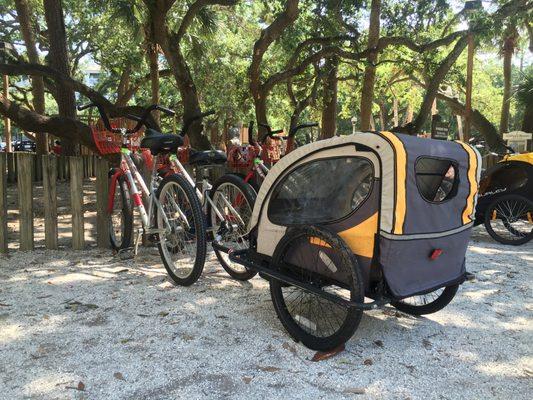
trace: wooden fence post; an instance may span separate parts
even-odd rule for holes
[[[0,253],[7,253],[8,248],[7,241],[8,230],[7,221],[7,157],[7,153],[0,153]]]
[[[42,161],[41,163],[40,157],[34,156],[35,160],[34,165],[34,182],[41,182],[43,178],[42,165],[43,167]]]
[[[97,247],[110,248],[109,233],[109,222],[108,205],[109,181],[108,177],[109,169],[109,164],[107,160],[103,159],[95,158],[96,168],[96,188],[97,210]]]
[[[48,249],[57,249],[58,247],[57,205],[57,191],[56,187],[57,177],[57,157],[53,155],[43,155],[42,158],[43,185],[45,214],[45,247]]]
[[[69,161],[70,171],[70,188],[71,200],[72,222],[72,246],[74,250],[83,250],[85,245],[84,235],[85,237],[84,226],[83,203],[83,158],[79,156],[71,156]]]
[[[34,236],[33,211],[33,162],[34,158],[33,154],[17,153],[17,177],[19,204],[19,214],[20,250],[24,251],[29,250],[33,250],[34,246],[33,240]]]
[[[15,153],[7,153],[7,161],[8,181],[10,183],[15,183],[16,179]]]
[[[59,156],[57,157],[58,173],[58,180],[63,180],[65,179],[64,166],[64,158],[63,156]]]

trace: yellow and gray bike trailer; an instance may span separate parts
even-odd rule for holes
[[[259,273],[269,280],[272,299],[280,320],[291,335],[310,348],[324,350],[339,346],[350,338],[358,325],[363,311],[390,303],[402,311],[418,315],[438,311],[448,304],[465,278],[465,255],[472,228],[480,169],[480,156],[474,148],[464,143],[441,141],[385,132],[365,132],[324,140],[304,146],[284,157],[271,170],[260,188],[250,222],[250,249],[229,252],[231,260]]]

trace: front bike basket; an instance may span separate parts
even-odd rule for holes
[[[115,154],[119,154],[122,144],[122,138],[120,134],[111,132],[106,129],[102,120],[100,118],[95,124],[91,126],[94,141],[100,155]],[[142,129],[128,137],[128,148],[133,151],[140,149],[140,138],[144,129]],[[110,121],[112,128],[132,128],[135,124],[135,122],[124,118],[115,118]]]

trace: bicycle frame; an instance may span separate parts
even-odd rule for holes
[[[168,220],[159,201],[154,194],[157,187],[157,171],[156,167],[157,161],[157,155],[152,168],[152,176],[150,188],[148,188],[142,176],[135,165],[131,156],[131,151],[127,148],[121,148],[121,162],[120,166],[111,177],[108,207],[108,212],[111,214],[113,210],[114,202],[113,203],[117,181],[121,176],[125,176],[129,191],[133,200],[134,205],[140,214],[143,228],[148,233],[156,233],[160,230],[151,228],[151,223],[156,208],[161,211],[167,229],[171,228]],[[148,212],[147,212],[142,199],[143,195],[148,202]],[[176,205],[181,218],[187,221],[178,205]],[[137,186],[137,182],[140,187],[140,192]]]
[[[173,154],[169,156],[170,165],[175,172],[181,174],[192,186],[194,188],[199,199],[205,210],[207,203],[208,203],[217,216],[221,221],[227,221],[223,213],[222,213],[209,196],[209,192],[212,188],[212,185],[203,177],[201,185],[201,191],[194,180],[183,166],[176,155]],[[238,219],[240,223],[244,225],[244,222],[229,200],[223,196],[224,205],[231,211],[232,215]]]

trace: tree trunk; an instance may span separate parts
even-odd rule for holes
[[[416,118],[413,123],[409,128],[409,133],[414,134],[421,131],[429,115],[434,100],[439,90],[441,84],[448,72],[467,45],[467,36],[462,36],[456,43],[453,49],[439,65],[435,72],[429,81],[423,100]]]
[[[411,123],[413,119],[413,107],[410,101],[407,106],[406,112],[404,120],[404,125]]]
[[[361,130],[365,131],[369,129],[372,110],[374,86],[376,71],[376,64],[378,56],[378,50],[374,50],[369,53],[367,60],[367,63],[363,80],[363,85],[361,95],[360,120]],[[368,49],[376,49],[379,40],[380,28],[380,16],[381,0],[372,0],[371,5],[368,44]]]
[[[512,71],[512,59],[515,48],[518,34],[515,26],[508,26],[506,31],[502,50],[503,54],[503,69],[504,87],[499,130],[501,134],[509,131],[510,104],[512,79],[511,75]]]
[[[397,127],[399,124],[399,120],[398,103],[398,99],[395,97],[394,96],[393,103],[393,109],[394,127]]]
[[[153,30],[153,39],[161,48],[171,69],[182,99],[183,107],[183,122],[201,113],[201,109],[197,89],[188,65],[182,53],[180,46],[180,40],[177,35],[170,32],[166,19],[168,8],[164,1],[157,1],[153,2],[144,0],[147,7],[148,5],[150,22]],[[202,134],[203,126],[201,121],[196,121],[191,125],[187,134],[190,140],[191,146],[201,150],[210,148],[209,138]]]
[[[493,151],[500,152],[505,150],[504,143],[495,126],[487,120],[487,118],[477,110],[472,109],[472,124],[484,138],[489,148]],[[452,98],[438,92],[437,97],[447,103],[454,113],[464,116],[466,111],[465,105],[460,103],[457,99]]]
[[[264,96],[262,92],[261,91],[257,97],[258,98],[254,98],[255,108],[255,114],[257,122],[259,124],[266,124],[268,123],[267,114],[267,99],[265,94]],[[258,125],[257,130],[258,132],[263,131],[261,130],[259,125]]]
[[[6,152],[13,152],[12,139],[12,134],[10,117],[4,114],[4,137],[6,144]],[[9,94],[9,75],[3,75],[3,95],[4,99],[8,100]]]
[[[321,123],[321,139],[331,138],[336,135],[337,102],[338,82],[337,71],[338,73],[338,58],[334,57],[335,58],[328,59],[325,64],[326,78],[324,79],[323,90],[323,105]]]
[[[457,113],[456,117],[459,140],[464,141],[464,136],[462,119],[461,115],[458,115]]]
[[[250,82],[250,92],[254,102],[256,118],[258,122],[268,124],[266,106],[268,91],[264,89],[261,79],[261,66],[264,54],[272,43],[279,38],[286,29],[293,24],[299,14],[299,0],[287,0],[283,12],[279,13],[271,24],[262,30],[259,38],[254,44],[252,61],[248,70],[248,75]],[[259,125],[257,131],[259,135],[263,135],[266,131]]]
[[[386,120],[387,111],[384,103],[380,101],[379,106],[379,112],[380,124],[380,128],[383,132],[384,131],[387,129],[386,126],[387,125]]]
[[[158,53],[158,45],[153,43],[148,43],[148,55],[150,71],[151,94],[151,98],[152,104],[159,104],[160,100],[159,72]],[[158,111],[154,113],[154,117],[158,124],[160,124],[160,114]]]
[[[467,35],[467,54],[466,77],[466,88],[465,105],[466,109],[465,116],[465,124],[464,129],[463,140],[468,141],[470,138],[471,125],[472,103],[473,74],[474,64],[474,59],[475,47],[474,36],[473,32],[469,31]]]
[[[523,132],[533,133],[533,102],[529,102],[525,107],[523,119],[521,128]]]
[[[128,63],[125,67],[121,74],[117,91],[117,100],[115,104],[118,107],[122,107],[126,105],[129,100],[129,96],[128,93],[130,89],[131,68],[131,64]]]
[[[45,17],[48,29],[49,49],[48,57],[50,66],[65,76],[70,77],[70,71],[66,37],[62,4],[62,0],[44,0]],[[76,107],[74,91],[59,84],[55,93],[55,98],[57,103],[60,116],[75,119],[76,117]],[[79,148],[72,139],[62,139],[62,152],[66,155],[74,155],[79,153]]]
[[[29,5],[27,0],[15,0],[20,29],[26,46],[28,58],[30,63],[39,64],[39,59],[34,32]],[[40,76],[32,76],[32,84],[33,106],[35,111],[39,114],[45,114],[45,90],[43,78]],[[36,147],[36,151],[38,155],[48,154],[48,143],[47,134],[40,134],[35,137]]]

